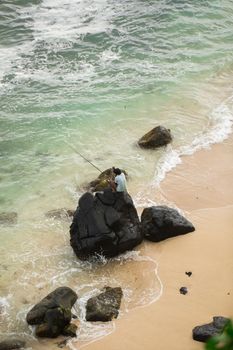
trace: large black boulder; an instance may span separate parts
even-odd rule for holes
[[[167,145],[169,143],[172,141],[172,137],[170,129],[168,129],[162,126],[157,126],[151,130],[143,136],[142,136],[138,142],[139,146],[143,148],[155,149],[156,148]]]
[[[193,339],[197,341],[204,342],[205,342],[210,338],[213,336],[215,336],[221,334],[225,326],[229,320],[230,319],[220,316],[217,316],[213,317],[213,322],[199,326],[197,326],[193,329],[192,334],[193,332]]]
[[[90,298],[87,302],[86,309],[86,320],[89,321],[99,321],[106,322],[110,321],[114,318],[117,318],[119,311],[118,311],[120,307],[122,295],[123,295],[122,290],[120,287],[113,288],[109,287],[106,287],[104,292],[95,297]]]
[[[77,295],[71,288],[67,287],[59,287],[44,298],[29,311],[26,317],[27,323],[31,325],[37,325],[36,331],[36,335],[42,337],[55,337],[62,333],[64,328],[70,323],[72,315],[71,313],[71,309],[77,299]]]
[[[142,232],[145,238],[151,241],[157,242],[173,237],[191,232],[195,230],[194,226],[184,217],[176,210],[172,208],[165,206],[152,206],[143,210],[141,217]]]
[[[107,189],[102,192],[98,192],[94,195],[88,192],[81,196],[79,200],[79,204],[74,215],[73,221],[70,228],[70,242],[72,247],[78,258],[82,259],[86,259],[96,254],[100,254],[106,257],[112,257],[131,249],[142,242],[142,236],[140,228],[140,222],[134,205],[132,199],[128,193],[124,193],[112,192],[111,189]]]

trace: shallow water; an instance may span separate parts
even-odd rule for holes
[[[132,258],[130,254],[110,262],[86,264],[78,262],[69,245],[69,221],[46,220],[45,213],[49,210],[64,207],[75,209],[82,185],[96,177],[98,172],[80,157],[74,150],[80,152],[103,171],[113,165],[126,169],[130,176],[128,187],[138,209],[157,203],[167,203],[158,186],[168,171],[182,161],[182,156],[191,154],[199,149],[224,140],[232,129],[232,106],[233,46],[232,42],[233,16],[232,0],[194,1],[169,0],[153,1],[74,0],[67,2],[63,0],[7,0],[0,4],[0,204],[0,211],[16,211],[18,215],[18,225],[0,227],[1,278],[0,321],[1,333],[26,332],[28,338],[31,333],[24,320],[25,314],[30,307],[49,292],[60,285],[69,285],[79,293],[81,304],[94,291],[107,284],[124,286],[124,305],[122,311],[151,302],[161,294],[162,286],[158,276],[153,272],[153,279],[148,281],[146,274],[155,271],[157,264],[145,255],[141,246]],[[174,139],[172,145],[157,151],[144,151],[137,146],[137,139],[159,123],[171,129]],[[83,321],[79,337],[87,341],[111,331],[113,326],[97,329],[89,328]],[[134,278],[127,280],[129,270]]]

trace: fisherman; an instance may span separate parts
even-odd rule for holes
[[[121,170],[121,169],[113,167],[112,169],[113,173],[115,176],[114,180],[110,181],[110,185],[113,191],[116,192],[120,192],[122,193],[127,192],[126,181],[125,175]]]

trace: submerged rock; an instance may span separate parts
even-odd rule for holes
[[[33,325],[37,325],[36,330],[36,335],[40,337],[55,337],[62,333],[65,327],[70,323],[72,315],[71,313],[71,309],[77,299],[77,294],[73,290],[68,287],[60,287],[55,290],[49,294],[31,309],[28,313],[26,317],[28,324]]]
[[[172,141],[172,138],[170,130],[162,126],[157,126],[144,135],[138,142],[139,146],[145,148],[150,148],[152,149],[167,145],[169,143]]]
[[[192,334],[193,332],[193,339],[197,341],[204,342],[205,342],[210,338],[213,336],[214,336],[218,335],[222,333],[225,326],[229,320],[230,319],[220,316],[216,316],[214,317],[213,318],[213,322],[199,326],[197,326],[193,329]]]
[[[119,287],[116,288],[106,287],[104,292],[95,297],[90,298],[87,302],[86,309],[86,320],[89,321],[99,321],[106,322],[110,321],[114,318],[117,318],[118,315],[121,302],[122,294],[123,296],[122,289]]]
[[[129,194],[125,193],[112,192],[109,188],[101,193],[96,193],[95,196],[88,192],[81,196],[70,229],[70,242],[72,247],[78,258],[82,259],[86,259],[93,255],[100,254],[106,257],[112,257],[131,249],[142,242],[142,236],[140,228],[140,224],[136,209]]]
[[[0,215],[0,224],[7,225],[12,224],[16,224],[17,222],[17,218],[18,216],[16,212],[1,212]]]
[[[21,349],[25,347],[26,342],[23,340],[19,338],[14,338],[10,339],[7,339],[0,342],[0,350],[6,350]]]
[[[174,236],[181,235],[194,231],[195,229],[191,222],[190,222],[184,217],[176,210],[172,208],[165,206],[152,206],[143,210],[141,217],[142,232],[145,238],[151,241],[158,242]]]
[[[74,216],[74,210],[66,209],[67,208],[62,208],[60,209],[56,209],[48,211],[45,215],[45,216],[49,218],[60,219],[66,219]]]

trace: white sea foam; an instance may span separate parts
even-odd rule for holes
[[[154,286],[146,287],[142,292],[139,299],[135,301],[135,297],[133,296],[134,292],[132,289],[127,288],[123,288],[123,293],[126,300],[125,306],[127,311],[129,311],[129,306],[133,297],[134,301],[133,304],[133,308],[137,307],[141,307],[153,303],[159,299],[162,294],[163,290],[163,286],[162,282],[159,277],[158,272],[158,265],[157,261],[149,256],[145,255],[141,255],[140,251],[129,251],[114,258],[113,261],[119,261],[121,265],[123,262],[132,260],[139,262],[147,262],[153,265],[154,279],[157,282],[158,286],[156,289]]]
[[[13,296],[9,294],[8,296],[4,297],[0,297],[0,317],[7,317],[9,313],[10,305],[10,301],[12,297]]]
[[[153,182],[153,186],[158,187],[162,180],[165,178],[166,174],[179,164],[182,162],[182,156],[191,155],[197,151],[204,148],[209,148],[212,144],[219,143],[223,142],[229,135],[232,131],[233,117],[231,109],[232,109],[232,104],[233,98],[232,96],[215,108],[212,112],[209,118],[209,122],[205,130],[201,132],[198,136],[196,136],[190,145],[184,146],[177,149],[173,149],[171,145],[168,146],[166,151],[159,161],[157,165]]]
[[[1,47],[0,50],[0,94],[4,93],[17,85],[19,79],[18,78],[15,74],[13,68],[14,64],[20,60],[22,56],[25,52],[29,53],[32,49],[32,47],[31,43],[27,42],[26,43],[20,44],[13,47]],[[6,78],[8,74],[13,74],[15,78],[11,79],[11,84],[8,83]],[[23,74],[21,71],[21,75]]]
[[[110,21],[112,14],[111,8],[109,8],[107,0],[95,0],[94,2],[90,0],[72,0],[68,2],[64,0],[45,0],[37,6],[24,8],[20,10],[22,19],[27,20],[28,17],[34,20],[27,23],[28,27],[33,30],[35,40],[41,40],[48,42],[53,39],[52,45],[56,44],[56,41],[54,44],[54,39],[76,40],[78,36],[89,33],[96,33],[105,31],[111,27]]]
[[[115,329],[115,323],[113,322],[97,323],[85,322],[85,326],[83,329],[82,325],[82,321],[77,332],[77,338],[74,338],[70,340],[67,344],[70,348],[71,349],[76,350],[81,348],[88,344],[89,344],[106,336],[112,333]]]
[[[117,60],[120,58],[120,54],[111,50],[111,49],[107,50],[106,50],[102,52],[100,58],[100,62],[105,65],[108,65],[112,63],[112,61]]]
[[[47,53],[68,50],[76,43],[80,41],[85,34],[93,34],[106,32],[112,28],[111,19],[114,14],[114,9],[109,5],[107,0],[73,0],[68,2],[64,0],[45,0],[36,6],[24,6],[16,10],[20,20],[24,22],[24,26],[32,31],[32,37],[20,44],[13,47],[0,47],[0,93],[4,93],[14,88],[19,84],[31,79],[35,81],[53,86],[64,85],[64,80],[59,78],[62,70],[62,76],[67,83],[82,81],[88,81],[95,76],[95,68],[91,63],[79,58],[78,63],[74,61],[75,70],[70,71],[63,61],[57,62],[56,68],[52,70],[46,66]],[[99,60],[105,64],[116,58],[118,55],[110,50],[105,50]],[[37,50],[46,50],[46,55],[38,57],[34,52]],[[10,82],[6,78],[8,74],[13,74],[14,78],[11,77]],[[35,68],[33,61],[40,66]]]

